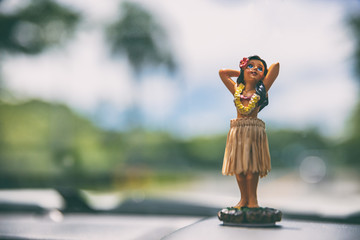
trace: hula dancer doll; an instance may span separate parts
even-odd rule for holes
[[[241,199],[235,206],[227,209],[233,211],[248,209],[260,209],[258,204],[257,195],[257,189],[259,178],[267,175],[271,168],[271,164],[267,136],[265,130],[265,123],[261,120],[257,118],[258,113],[268,104],[268,97],[267,93],[273,83],[277,77],[279,72],[279,63],[272,64],[268,69],[265,61],[258,56],[252,56],[247,58],[243,58],[240,63],[240,70],[222,69],[219,72],[220,78],[234,97],[234,101],[237,111],[237,118],[230,121],[230,129],[227,138],[222,170],[222,175],[235,175],[241,194]],[[226,212],[224,208],[219,214],[219,218],[225,222],[224,215]],[[237,80],[236,84],[231,78],[236,76]],[[242,222],[252,222],[243,218]],[[220,217],[222,211],[224,217]]]

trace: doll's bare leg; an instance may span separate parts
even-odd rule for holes
[[[246,183],[246,176],[243,174],[236,174],[236,178],[240,191],[241,197],[240,201],[235,207],[239,208],[244,207],[246,207],[248,203],[248,193]]]
[[[259,173],[254,173],[248,172],[246,176],[246,188],[248,192],[248,207],[251,208],[255,208],[259,207],[257,199],[257,189],[259,177]]]

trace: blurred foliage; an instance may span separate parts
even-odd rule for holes
[[[216,136],[199,137],[193,138],[188,140],[184,142],[184,148],[183,150],[187,158],[189,158],[190,166],[196,167],[198,169],[222,169],[222,161],[226,143],[226,135],[214,135]]]
[[[270,148],[272,163],[272,167],[297,167],[305,157],[310,156],[315,156],[320,157],[325,161],[334,163],[335,159],[330,159],[330,155],[329,152],[331,151],[332,143],[327,139],[320,135],[316,129],[309,129],[301,131],[298,131],[290,129],[273,130],[269,129],[268,132],[269,148]]]
[[[360,124],[359,126],[360,120],[360,99],[359,97],[358,101],[353,110],[348,123],[347,126],[347,137],[344,141],[339,144],[341,144],[341,148],[344,149],[343,154],[343,159],[347,161],[350,164],[356,166],[360,166]]]
[[[352,112],[348,126],[348,138],[343,142],[341,144],[342,149],[344,149],[344,157],[350,164],[354,164],[355,166],[359,166],[360,154],[360,124],[359,126],[360,120],[360,99],[359,97],[357,103],[355,107]],[[358,85],[360,82],[360,16],[359,12],[357,12],[350,16],[348,21],[350,26],[353,33],[354,40],[355,44],[354,58],[355,64],[354,63],[356,77],[357,75]],[[360,89],[358,88],[358,94]]]
[[[108,154],[102,146],[104,144],[102,132],[97,128],[92,125],[89,121],[74,114],[66,107],[61,105],[51,104],[39,101],[31,101],[24,103],[15,105],[3,103],[0,106],[0,126],[1,130],[0,149],[0,164],[3,177],[7,175],[26,179],[27,176],[36,176],[40,178],[48,178],[60,176],[66,181],[76,184],[77,179],[83,175],[83,172],[101,172],[109,169],[108,162],[102,162],[103,159],[109,159]]]
[[[0,134],[0,187],[48,187],[61,186],[84,187],[125,187],[129,185],[137,185],[151,181],[155,178],[168,181],[183,176],[187,178],[193,173],[200,171],[216,171],[221,174],[222,161],[225,147],[226,135],[221,135],[181,139],[164,132],[151,132],[139,129],[134,129],[127,132],[118,132],[103,130],[95,126],[88,120],[76,114],[64,105],[48,103],[36,100],[15,104],[0,102],[0,126],[2,130]],[[309,129],[305,131],[283,130],[269,130],[268,134],[273,168],[297,168],[302,160],[308,156],[319,156],[329,165],[348,164],[359,166],[359,162],[345,154],[357,151],[358,146],[340,144],[323,137],[315,129]]]
[[[105,35],[113,57],[117,57],[121,59],[126,58],[135,76],[132,80],[139,81],[143,80],[141,75],[145,72],[154,72],[154,67],[158,70],[165,71],[170,74],[175,73],[177,65],[174,59],[173,53],[166,30],[155,17],[152,13],[137,3],[128,1],[124,1],[120,4],[117,18],[112,23],[105,27]],[[134,87],[130,92],[132,99],[132,106],[127,110],[126,124],[128,128],[136,129],[140,127],[143,117],[139,108],[139,100]],[[138,156],[132,156],[135,160]]]
[[[18,9],[14,12],[8,13],[0,12],[0,51],[5,51],[11,53],[37,54],[49,47],[64,42],[67,38],[71,36],[74,31],[76,26],[80,19],[80,14],[60,5],[54,1],[48,0],[33,0],[28,2],[29,4]],[[5,1],[0,1],[0,7],[2,3]]]
[[[80,14],[60,5],[54,1],[50,0],[33,0],[29,1],[24,1],[12,12],[0,11],[0,61],[2,61],[5,54],[25,54],[32,55],[39,54],[50,47],[55,46],[59,46],[72,36],[75,31],[77,26],[81,19]],[[2,76],[0,67],[0,98],[4,95],[11,95],[8,90],[4,89]],[[4,3],[11,0],[0,0],[0,9]]]
[[[152,14],[138,4],[126,1],[121,3],[118,19],[107,27],[106,34],[113,56],[126,56],[137,75],[147,67],[154,67],[163,66],[172,73],[175,69],[176,65],[169,44],[168,37],[165,30]]]
[[[355,44],[354,58],[355,60],[355,71],[358,77],[358,80],[360,80],[360,14],[358,13],[359,14],[352,15],[350,16],[348,21],[354,36]]]

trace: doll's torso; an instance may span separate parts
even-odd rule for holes
[[[245,89],[245,85],[243,84],[239,84],[236,88],[236,90],[234,94],[234,101],[237,111],[237,118],[257,118],[257,115],[260,109],[260,108],[257,103],[260,99],[260,96],[256,94],[256,93],[255,89],[251,90],[251,89],[246,91]]]
[[[237,118],[257,118],[257,117],[259,110],[260,107],[259,106],[255,108],[250,114],[246,115],[240,113],[238,109],[237,110]],[[243,105],[246,106],[248,105],[249,100],[242,100]]]

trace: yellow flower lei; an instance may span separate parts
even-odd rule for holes
[[[240,96],[243,91],[245,87],[245,85],[241,83],[237,88],[235,93],[234,96],[234,101],[237,108],[240,113],[244,115],[249,115],[255,108],[257,103],[260,99],[260,96],[255,93],[252,96],[248,104],[249,105],[245,107],[241,102],[241,100]]]

